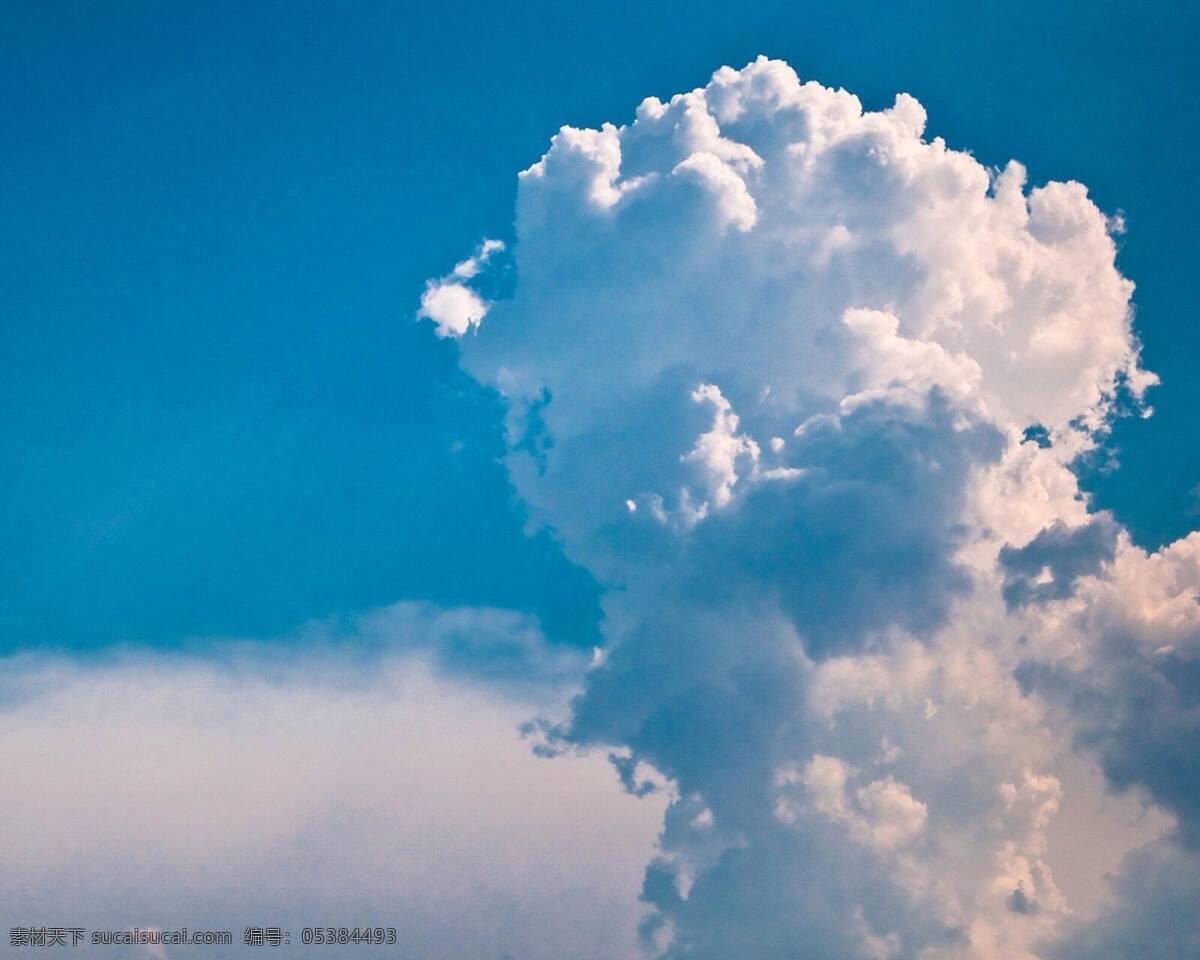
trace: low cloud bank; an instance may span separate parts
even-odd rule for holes
[[[0,845],[0,912],[5,926],[82,926],[91,929],[232,929],[233,947],[167,947],[165,956],[245,954],[243,926],[290,927],[297,952],[303,926],[394,926],[405,958],[617,958],[635,953],[641,865],[651,852],[663,805],[659,798],[635,799],[622,792],[602,754],[550,762],[534,756],[518,728],[532,713],[560,711],[563,688],[545,681],[515,686],[504,676],[462,673],[451,657],[463,635],[482,648],[531,646],[533,628],[513,615],[471,610],[434,611],[406,605],[375,612],[350,626],[312,625],[284,644],[215,644],[196,658],[130,653],[95,662],[25,656],[4,662],[0,760],[5,769]],[[88,947],[88,957],[161,956],[164,948]],[[387,947],[337,947],[338,955],[376,956]]]

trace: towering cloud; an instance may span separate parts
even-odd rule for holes
[[[564,726],[548,729],[545,750],[609,747],[628,787],[640,793],[652,768],[668,781],[672,799],[644,886],[646,948],[666,958],[973,958],[977,960],[1118,955],[1134,937],[1141,957],[1175,956],[1198,935],[1194,917],[1169,905],[1199,892],[1200,764],[1191,748],[1200,729],[1200,535],[1152,555],[1136,548],[1111,516],[1090,513],[1069,465],[1099,442],[1118,405],[1139,408],[1155,377],[1141,368],[1131,322],[1132,284],[1115,269],[1111,223],[1076,182],[1028,188],[1018,162],[995,172],[925,133],[925,110],[909,95],[874,113],[847,92],[800,81],[788,65],[762,59],[665,103],[650,97],[627,126],[560,130],[544,157],[519,176],[513,297],[492,302],[479,291],[491,245],[428,289],[421,308],[442,335],[459,336],[464,368],[508,398],[509,468],[535,522],[556,528],[569,554],[606,585],[606,648]],[[1166,834],[1131,856],[1104,922],[1095,921],[1100,876],[1149,836]]]

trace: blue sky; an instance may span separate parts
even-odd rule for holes
[[[903,89],[920,98],[937,133],[991,165],[1021,157],[1032,179],[1079,178],[1103,210],[1125,213],[1119,265],[1138,284],[1135,300],[1147,367],[1162,375],[1150,422],[1122,421],[1113,434],[1122,467],[1086,483],[1148,547],[1176,538],[1193,526],[1200,453],[1183,441],[1200,410],[1192,374],[1198,343],[1190,236],[1199,201],[1188,185],[1197,127],[1193,13],[1183,4],[1016,4],[985,16],[962,5],[721,5],[496,5],[51,3],[9,8],[0,63],[4,87],[0,245],[4,561],[0,592],[5,648],[44,644],[90,647],[126,640],[165,646],[195,635],[273,635],[304,620],[403,599],[510,606],[541,614],[554,636],[585,645],[595,638],[598,587],[546,537],[531,541],[502,467],[499,404],[457,371],[454,349],[411,321],[420,284],[462,253],[465,237],[510,236],[514,173],[535,160],[558,125],[626,121],[642,96],[693,88],[719,64],[742,64],[760,52],[787,59],[803,77],[856,91],[871,108]]]
[[[1200,578],[1194,241],[1198,17],[1185,5],[1013,3],[984,13],[964,4],[441,4],[46,3],[9,7],[0,41],[0,528],[0,768],[0,924],[73,922],[93,928],[235,928],[260,922],[400,925],[412,960],[730,960],[1181,960],[1195,953],[1200,872]]]

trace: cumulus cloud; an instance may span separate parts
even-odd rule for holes
[[[1116,270],[1112,223],[1077,182],[1029,186],[1019,162],[994,171],[925,131],[925,110],[904,93],[887,110],[867,111],[853,94],[800,80],[787,64],[761,59],[666,101],[646,99],[628,125],[562,130],[518,182],[514,296],[443,332],[460,334],[463,367],[508,400],[509,469],[535,523],[556,527],[569,554],[607,584],[605,646],[567,720],[547,733],[557,743],[614,748],[627,786],[641,791],[634,769],[654,769],[673,786],[657,848],[644,877],[644,949],[665,959],[921,957],[925,960],[1028,960],[1073,955],[1066,944],[1123,943],[1136,934],[1132,878],[1116,882],[1107,921],[1095,921],[1103,872],[1150,839],[1172,859],[1171,890],[1193,889],[1199,794],[1195,758],[1200,552],[1192,538],[1153,555],[1135,548],[1111,516],[1091,513],[1069,467],[1102,441],[1109,421],[1157,381],[1141,367],[1131,321],[1132,283]],[[1097,839],[1059,844],[1063,809],[1075,810]],[[1143,811],[1140,822],[1108,797],[1112,790]],[[1129,854],[1124,877],[1144,871],[1147,855]],[[1185,942],[1192,920],[1180,917],[1174,943]]]
[[[914,837],[924,826],[928,814],[925,805],[913,798],[907,786],[889,776],[873,781],[858,789],[852,798],[847,796],[847,781],[857,772],[837,758],[816,754],[801,771],[787,767],[776,774],[776,782],[782,789],[799,783],[806,788],[815,809],[829,818],[847,825],[852,840],[884,850],[890,850]],[[775,816],[786,824],[798,819],[795,810],[785,798],[776,803]]]
[[[486,238],[473,255],[455,265],[450,274],[439,279],[429,281],[421,297],[418,318],[433,320],[436,335],[444,338],[462,336],[481,323],[491,305],[470,285],[496,254],[505,250],[504,242]]]

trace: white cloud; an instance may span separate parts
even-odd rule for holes
[[[884,399],[895,403],[922,402],[932,388],[944,390],[958,401],[968,403],[976,395],[980,378],[979,365],[965,355],[951,356],[939,343],[908,339],[898,334],[899,320],[892,314],[885,311],[861,309],[846,309],[841,320],[862,342],[860,353],[860,375],[863,380],[862,389],[841,399],[840,408],[844,413],[863,403]]]
[[[907,786],[888,776],[874,781],[859,789],[856,794],[857,803],[864,815],[860,828],[870,843],[880,848],[891,849],[912,839],[924,827],[927,816],[927,807],[912,796]]]
[[[899,782],[889,775],[865,784],[849,796],[847,790],[849,780],[859,772],[837,758],[816,754],[803,769],[786,768],[776,773],[776,785],[785,789],[799,783],[805,788],[815,810],[834,821],[846,825],[853,840],[881,851],[890,851],[915,837],[924,827],[927,816],[927,807],[913,797],[907,785]],[[776,800],[775,817],[785,823],[795,823],[799,818],[794,799],[785,795]]]
[[[562,130],[518,182],[515,295],[492,306],[461,345],[464,368],[508,398],[511,474],[536,523],[556,527],[570,555],[612,588],[605,600],[607,649],[574,705],[567,741],[617,746],[624,766],[651,765],[676,785],[657,855],[647,869],[645,896],[655,912],[645,937],[665,958],[922,956],[922,960],[1033,960],[1099,902],[1097,874],[1177,821],[1179,836],[1160,841],[1184,858],[1200,827],[1193,755],[1200,553],[1191,538],[1153,555],[1135,549],[1111,517],[1090,513],[1068,464],[1100,440],[1122,390],[1138,401],[1156,378],[1141,368],[1131,324],[1132,284],[1117,271],[1111,221],[1076,182],[1030,187],[1018,162],[996,172],[925,132],[925,110],[904,93],[885,111],[866,111],[851,93],[800,81],[786,64],[761,59],[668,101],[644,100],[630,125]],[[1081,811],[1101,842],[1060,871],[1059,808]],[[1147,805],[1149,828],[1104,803],[1110,786]],[[1031,426],[1042,427],[1050,443],[1021,442]],[[548,442],[528,443],[533,424]]]
[[[433,320],[438,337],[461,337],[480,324],[492,305],[469,286],[468,282],[476,278],[494,256],[506,249],[504,242],[485,238],[474,255],[456,264],[450,274],[439,279],[428,281],[421,297],[418,318]]]
[[[707,498],[704,502],[705,514],[709,503],[718,510],[728,505],[733,495],[733,489],[740,479],[738,470],[739,462],[745,461],[744,471],[757,465],[760,450],[754,441],[737,434],[739,419],[717,387],[711,384],[702,384],[690,394],[694,402],[711,406],[713,410],[713,421],[710,429],[698,437],[692,450],[681,457],[684,463],[695,464],[701,472]]]
[[[457,628],[497,633],[477,611],[437,613],[401,608],[376,614],[351,635],[331,637],[326,626],[313,626],[289,648],[246,646],[223,657],[125,655],[97,664],[32,656],[5,661],[0,760],[7,772],[0,836],[0,901],[10,924],[235,929],[233,954],[241,955],[241,925],[284,925],[298,945],[301,926],[395,926],[405,957],[623,958],[634,953],[641,865],[650,854],[663,805],[657,796],[638,800],[622,792],[602,754],[545,761],[534,756],[516,728],[536,710],[553,709],[561,692],[501,697],[475,680],[448,675],[427,652]],[[377,955],[381,947],[338,947],[339,955]]]
[[[440,337],[461,336],[480,323],[490,307],[473,291],[460,283],[443,280],[429,283],[421,299],[420,316],[432,320]]]
[[[487,238],[481,244],[476,254],[456,264],[453,270],[453,275],[458,278],[465,279],[470,279],[475,277],[491,258],[495,254],[505,250],[505,245],[502,241]]]
[[[710,193],[713,199],[717,220],[721,227],[732,226],[743,232],[750,230],[756,223],[758,215],[757,206],[744,181],[733,168],[712,153],[696,152],[681,161],[671,171],[672,175],[692,180]]]

